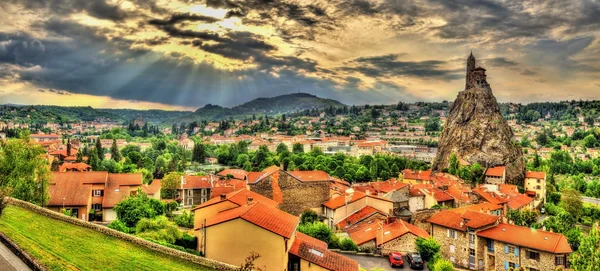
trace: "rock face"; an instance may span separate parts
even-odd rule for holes
[[[475,68],[475,59],[471,53],[467,65],[467,75],[466,90],[460,92],[451,109],[440,139],[437,155],[432,167],[435,172],[449,167],[449,157],[455,153],[459,159],[470,164],[478,163],[485,168],[500,166],[506,166],[506,183],[522,185],[525,175],[525,165],[521,148],[513,139],[513,133],[507,122],[501,114],[500,109],[489,85],[486,80],[485,69],[480,67]]]

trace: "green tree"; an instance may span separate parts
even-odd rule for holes
[[[161,182],[161,198],[166,199],[175,199],[177,196],[177,191],[180,187],[181,183],[181,177],[184,175],[178,172],[170,172],[164,176]]]
[[[318,214],[314,211],[310,209],[304,210],[301,216],[300,224],[311,224],[316,221],[318,221]]]
[[[128,197],[117,204],[114,208],[118,219],[124,223],[128,227],[133,227],[143,218],[152,218],[164,214],[165,210],[164,204],[160,201],[153,198],[150,198],[139,189],[136,194]]]
[[[338,248],[339,244],[339,241],[337,237],[329,227],[325,224],[317,221],[312,223],[300,224],[297,230],[312,237],[318,239],[327,243],[329,248]]]
[[[441,245],[432,237],[427,238],[423,238],[419,237],[416,241],[417,250],[423,259],[424,261],[428,261],[433,258],[433,256],[439,252]]]
[[[599,247],[600,241],[600,233],[597,227],[593,227],[587,236],[581,238],[581,242],[578,250],[570,255],[569,258],[571,264],[570,268],[574,271],[581,271],[600,270],[600,251]]]
[[[595,136],[590,134],[583,139],[585,147],[589,148],[593,148],[597,146],[598,144],[598,142]]]
[[[204,163],[205,160],[207,156],[207,153],[205,145],[201,143],[198,142],[194,144],[194,147],[192,151],[192,161],[194,161],[200,163]]]
[[[100,160],[98,156],[98,152],[94,149],[92,149],[90,153],[89,164],[91,167],[93,171],[97,171],[101,169],[101,165]]]
[[[153,219],[146,218],[142,218],[136,225],[136,235],[143,238],[157,241],[161,242],[165,242],[173,244],[178,239],[182,238],[182,233],[174,223],[169,221],[165,216],[160,216]]]
[[[293,146],[293,153],[304,153],[304,146],[302,144],[298,143],[294,143]]]
[[[101,141],[99,137],[96,141],[95,145],[95,149],[97,153],[98,157],[98,159],[103,160],[104,158],[104,150],[101,144]]]
[[[437,260],[436,260],[432,267],[431,271],[451,271],[455,270],[453,265],[452,262],[446,259],[441,258]]]
[[[113,159],[115,161],[120,162],[122,158],[121,154],[119,151],[116,139],[113,139],[113,142],[110,150],[111,154],[111,159]]]
[[[277,156],[278,155],[280,155],[285,152],[289,152],[287,145],[283,143],[279,143],[276,149]]]
[[[571,214],[577,219],[579,218],[583,210],[583,204],[582,200],[581,195],[576,189],[569,188],[562,191],[562,195],[560,205],[566,212]]]
[[[174,219],[174,221],[178,226],[192,229],[194,226],[194,213],[187,211],[184,210],[181,215],[176,216]]]
[[[44,156],[46,152],[42,147],[26,138],[27,139],[10,139],[6,141],[0,141],[0,190],[7,195],[19,199],[37,204],[45,205],[48,199],[48,183],[52,177],[48,163]]]
[[[453,175],[457,175],[458,174],[459,164],[458,159],[455,153],[452,153],[449,160],[449,167],[448,172]]]

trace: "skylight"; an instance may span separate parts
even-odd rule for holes
[[[311,249],[308,250],[311,252],[311,253],[316,255],[320,257],[323,257],[324,253],[311,248]]]

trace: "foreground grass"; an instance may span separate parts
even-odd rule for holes
[[[187,270],[212,270],[212,269],[166,255],[158,253],[138,245],[88,229],[46,217],[19,207],[9,205],[4,211],[0,220],[0,230],[40,262],[52,270],[172,270],[176,271]]]

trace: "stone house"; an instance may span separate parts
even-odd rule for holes
[[[321,204],[329,199],[329,186],[332,181],[332,177],[326,172],[317,170],[311,171],[284,171],[275,166],[272,166],[260,172],[252,172],[248,173],[248,187],[255,192],[280,203],[280,209],[292,214],[299,215],[306,209],[311,209],[319,213],[321,212]]]
[[[195,205],[199,205],[207,201],[211,198],[211,192],[212,188],[213,176],[212,175],[200,176],[193,176],[187,175],[181,177],[181,184],[178,190],[179,197],[184,207],[191,207]]]
[[[351,187],[356,191],[359,191],[376,195],[381,198],[387,199],[393,202],[393,215],[399,216],[403,213],[403,209],[408,211],[408,216],[412,215],[409,210],[409,202],[410,196],[408,183],[404,183],[393,178],[386,181],[376,182],[372,182],[355,184]]]
[[[332,228],[341,221],[367,206],[370,206],[387,215],[391,214],[393,209],[393,202],[389,200],[381,198],[365,193],[351,189],[348,189],[344,195],[340,196],[336,196],[331,198],[322,204],[323,206],[323,216],[326,220],[324,222]]]
[[[485,183],[488,184],[496,184],[494,185],[501,184],[505,184],[506,172],[506,167],[504,166],[500,166],[496,167],[488,168],[485,173]]]
[[[420,189],[412,187],[410,187],[409,190],[409,196],[410,194],[409,203],[409,211],[414,214],[416,211],[421,210],[425,208],[425,195]]]
[[[569,268],[567,259],[572,250],[565,236],[561,234],[501,223],[492,228],[477,232],[478,239],[480,243],[480,247],[484,247],[484,262],[485,270],[505,270],[522,267],[529,271],[550,270],[556,270],[557,267]]]
[[[481,230],[487,229],[496,225],[501,217],[484,213],[469,211],[463,213],[455,212],[451,210],[444,210],[431,216],[428,221],[431,225],[431,234],[441,245],[440,253],[449,260],[456,266],[473,270],[481,270],[484,266],[484,260],[483,245],[478,240],[476,233]]]
[[[398,220],[389,224],[386,220],[372,219],[366,222],[347,228],[346,231],[351,239],[363,250],[371,250],[381,254],[386,255],[393,251],[404,253],[417,251],[416,244],[416,239],[420,237],[426,238],[430,235],[424,230],[416,226],[402,220]]]
[[[534,199],[524,194],[519,193],[518,189],[516,185],[503,184],[495,185],[485,184],[473,189],[473,191],[480,196],[480,200],[483,201],[498,205],[502,205],[506,204],[509,208],[513,210],[528,209],[534,209]]]

